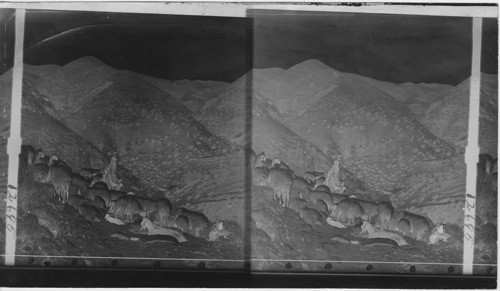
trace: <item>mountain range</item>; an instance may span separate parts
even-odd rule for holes
[[[389,200],[399,208],[427,215],[436,222],[460,223],[464,198],[465,165],[462,156],[467,135],[469,78],[457,86],[437,84],[393,84],[335,70],[316,60],[308,60],[285,70],[278,68],[254,69],[232,83],[197,80],[163,80],[133,72],[115,69],[92,57],[85,57],[63,65],[25,66],[23,86],[22,142],[60,156],[76,169],[84,167],[102,167],[115,152],[121,168],[155,193],[173,186],[183,189],[198,189],[196,194],[173,192],[184,203],[193,205],[198,201],[210,201],[213,210],[233,198],[231,192],[244,191],[242,177],[234,178],[233,186],[222,187],[216,178],[208,181],[200,173],[218,173],[223,176],[235,171],[236,165],[223,169],[227,157],[244,157],[235,153],[247,146],[285,162],[299,175],[309,171],[327,171],[337,159],[349,179],[366,185],[368,190],[360,193],[364,198]],[[496,76],[482,74],[481,81],[480,152],[497,157],[498,92]],[[0,118],[0,127],[7,133],[9,121],[11,71],[0,76],[0,100],[3,112]],[[205,161],[218,159],[212,169]],[[213,194],[213,199],[203,198],[204,192]],[[218,196],[227,198],[214,200]]]

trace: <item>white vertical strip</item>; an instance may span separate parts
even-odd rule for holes
[[[465,153],[465,159],[467,167],[466,187],[466,191],[464,215],[464,238],[463,261],[463,275],[472,275],[473,271],[474,247],[475,236],[476,198],[476,185],[478,156],[480,152],[479,145],[479,124],[480,102],[480,79],[481,75],[480,71],[481,53],[482,25],[482,18],[473,18],[472,41],[472,69],[470,81],[469,110],[468,133],[468,141]]]
[[[22,142],[21,139],[21,117],[22,95],[23,61],[24,26],[25,14],[25,9],[17,9],[15,23],[15,48],[14,63],[12,85],[12,93],[10,134],[7,145],[7,153],[9,157],[8,172],[8,184],[6,206],[6,233],[5,237],[6,241],[5,248],[5,266],[14,266],[15,260],[16,242],[18,193],[17,188],[18,177],[19,155]]]

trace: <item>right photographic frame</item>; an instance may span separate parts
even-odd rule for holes
[[[498,84],[498,18],[477,18],[443,16],[255,9],[248,12],[254,18],[252,93],[252,173],[251,206],[252,271],[454,274],[497,275],[497,210]],[[469,117],[473,104],[479,104],[479,112],[476,116],[478,145],[469,140]],[[473,247],[464,246],[464,235],[473,242]],[[474,184],[468,176],[476,172]]]

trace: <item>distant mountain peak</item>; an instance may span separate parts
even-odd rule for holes
[[[257,89],[264,97],[274,104],[287,121],[296,117],[319,99],[335,85],[336,81],[343,74],[315,59],[311,59],[300,63],[277,75],[275,77],[260,84]]]
[[[79,58],[72,61],[64,65],[63,67],[68,67],[81,66],[85,64],[92,64],[102,66],[109,66],[97,58],[93,56],[85,56],[80,58]]]
[[[264,68],[260,69],[256,68],[252,68],[252,69],[232,83],[231,82],[231,86],[246,86],[251,82],[253,86],[254,86],[266,81],[271,80],[281,75],[285,70],[281,68]]]
[[[296,71],[301,72],[305,72],[312,71],[310,72],[318,71],[322,72],[329,71],[334,74],[338,74],[340,72],[336,70],[316,59],[310,59],[305,61],[304,61],[293,66],[288,69],[287,72],[294,72]]]
[[[108,86],[108,79],[118,71],[102,62],[96,58],[91,56],[80,58],[54,70],[50,73],[38,79],[36,86],[40,93],[46,97],[54,106],[62,116],[67,116],[71,114],[81,106],[91,99],[101,90]]]

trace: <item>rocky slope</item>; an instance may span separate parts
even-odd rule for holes
[[[261,70],[257,71],[253,70],[238,79],[226,88],[222,92],[205,103],[199,115],[194,115],[198,120],[207,126],[208,129],[217,134],[231,140],[235,140],[248,132],[251,121],[255,116],[276,120],[282,122],[283,118],[275,106],[265,99],[257,92],[253,88],[260,79],[269,74],[273,71]]]
[[[51,74],[46,71],[44,67],[38,68],[30,66],[26,66],[23,81],[23,93],[21,133],[24,144],[30,144],[37,148],[43,148],[46,154],[58,153],[64,159],[72,166],[76,168],[87,167],[99,167],[105,164],[106,159],[98,149],[85,139],[69,129],[64,124],[59,121],[61,117],[53,103],[45,100],[35,84],[41,76]],[[1,91],[0,105],[5,113],[1,122],[4,128],[8,128],[10,122],[11,78],[5,78],[5,90]],[[4,138],[8,138],[8,133],[6,133]],[[54,68],[47,67],[53,71]]]
[[[274,120],[265,118],[255,117],[252,121],[252,148],[258,153],[265,152],[267,157],[273,158],[277,158],[290,166],[295,171],[297,175],[302,175],[308,171],[327,171],[333,163],[333,158],[324,154],[318,147],[297,135],[291,130],[282,124]]]
[[[198,118],[211,131],[218,135],[228,138],[234,143],[241,146],[248,145],[247,142],[251,141],[251,146],[255,152],[265,152],[268,157],[277,158],[287,163],[299,174],[312,170],[325,171],[332,162],[330,157],[325,156],[316,146],[303,139],[284,125],[285,119],[271,101],[263,97],[258,89],[262,83],[282,73],[283,69],[272,69],[260,70],[254,69],[234,82],[223,92],[206,103]]]
[[[431,104],[422,121],[435,135],[443,139],[457,144],[463,150],[466,144],[468,128],[469,102],[469,95],[470,81],[468,78],[457,86],[441,100],[436,101]],[[487,153],[494,157],[497,157],[498,117],[498,83],[497,76],[481,74],[480,101],[480,120],[479,143],[482,153]]]
[[[246,178],[249,174],[245,169],[245,161],[244,150],[236,150],[227,154],[199,159],[194,159],[190,164],[186,165],[180,177],[177,181],[178,184],[176,188],[172,189],[165,194],[175,205],[182,205],[190,209],[202,212],[213,221],[221,220],[226,221],[230,220],[236,222],[242,227],[246,224],[245,219],[248,215],[246,206],[250,195],[246,182]]]
[[[135,74],[139,77],[160,89],[166,93],[179,100],[196,116],[202,108],[205,103],[223,91],[229,84],[224,82],[196,80],[194,81],[187,80],[171,81],[155,78],[141,74]]]
[[[32,74],[36,74],[40,79],[35,86],[47,101],[54,103],[61,115],[65,117],[77,111],[80,107],[93,98],[108,86],[110,85],[112,76],[120,72],[126,72],[154,86],[177,99],[182,100],[190,109],[199,107],[199,103],[198,99],[203,99],[213,95],[220,91],[229,84],[224,82],[210,81],[193,81],[187,80],[171,81],[153,77],[138,73],[118,70],[107,65],[95,58],[88,56],[73,61],[61,67],[53,65],[39,66],[27,66]]]
[[[393,98],[368,83],[346,76],[338,76],[331,91],[324,92],[322,97],[296,117],[288,122],[290,128],[304,139],[309,141],[321,149],[327,155],[337,158],[341,157],[347,168],[364,181],[376,189],[388,191],[404,187],[401,183],[404,177],[415,173],[419,161],[432,160],[446,158],[455,155],[454,145],[438,138],[419,122],[411,111]],[[286,100],[286,95],[281,97]]]
[[[442,84],[427,84],[423,83],[419,84],[409,83],[397,84],[381,81],[358,75],[352,74],[345,74],[357,78],[372,85],[378,89],[386,93],[395,99],[405,104],[415,115],[421,121],[431,104],[442,99],[454,89],[454,86]]]
[[[284,124],[304,140],[315,145],[330,160],[341,159],[341,164],[358,179],[386,196],[399,208],[426,215],[436,222],[460,224],[463,216],[465,168],[460,146],[456,141],[465,138],[468,93],[467,81],[456,87],[448,85],[430,84],[393,84],[351,74],[346,74],[333,70],[315,60],[309,60],[296,65],[285,72],[281,72],[272,79],[257,85],[254,94],[259,94],[275,106],[285,119]],[[481,116],[481,142],[482,152],[488,152],[495,148],[497,133],[496,102],[494,97],[497,93],[495,79],[483,77]],[[447,135],[461,134],[460,138],[448,139]],[[383,199],[373,191],[372,199]]]
[[[111,152],[118,152],[119,169],[118,174],[124,181],[124,187],[149,196],[161,196],[157,189],[165,191],[179,187],[187,187],[197,184],[194,176],[208,173],[205,166],[200,168],[198,159],[214,155],[220,155],[230,150],[228,142],[212,134],[190,116],[191,112],[177,99],[192,94],[203,96],[202,92],[225,87],[226,83],[206,81],[190,81],[186,80],[171,82],[179,94],[176,99],[161,89],[161,85],[171,81],[159,80],[155,83],[154,78],[131,72],[116,70],[91,57],[86,57],[70,63],[62,67],[54,66],[25,66],[23,94],[23,143],[32,145],[37,148],[43,148],[46,154],[55,154],[64,159],[77,173],[81,167],[99,168],[108,163]],[[0,75],[2,103],[3,112],[1,126],[7,130],[9,125],[11,74]],[[215,172],[217,167],[229,170],[222,177],[238,172],[241,176],[235,186],[242,202],[244,175],[244,156],[234,158],[238,165],[224,168],[225,164],[214,164],[210,171]],[[194,202],[199,199],[193,196],[189,199],[182,199],[182,203]],[[219,211],[226,201],[217,200],[216,207]],[[6,143],[9,131],[3,131],[2,140]],[[202,192],[210,198],[210,193],[221,193],[215,189],[214,192]],[[2,164],[7,164],[7,156],[3,155]],[[235,193],[235,189],[228,189],[229,193]],[[70,98],[62,98],[66,93]]]
[[[455,224],[459,225],[463,223],[463,208],[465,204],[465,196],[466,166],[464,162],[463,155],[458,155],[452,158],[419,163],[419,171],[412,175],[407,176],[404,181],[407,187],[396,193],[391,198],[395,207],[429,217],[435,223],[440,223]]]
[[[109,85],[108,77],[112,76],[117,70],[92,57],[85,57],[71,62],[47,75],[39,79],[35,86],[44,97],[48,101],[52,103],[60,114],[65,117],[75,112],[88,101],[92,99]]]
[[[372,198],[381,199],[380,192],[401,208],[425,214],[442,221],[442,207],[461,208],[463,187],[433,182],[444,174],[450,182],[463,180],[464,170],[457,166],[456,147],[436,133],[436,126],[441,123],[453,128],[449,122],[431,119],[444,118],[439,112],[458,102],[463,108],[466,85],[456,86],[432,84],[393,84],[351,74],[341,73],[315,60],[305,61],[289,69],[254,69],[231,84],[205,81],[167,81],[131,72],[115,70],[93,58],[82,58],[62,67],[31,68],[28,74],[43,97],[38,101],[52,117],[61,121],[105,153],[118,152],[122,164],[147,183],[160,189],[189,184],[184,172],[197,173],[198,158],[224,154],[229,151],[228,139],[235,146],[246,146],[251,142],[253,149],[286,162],[300,175],[306,171],[326,171],[336,159],[341,159],[341,164],[354,180],[362,182],[373,193]],[[495,104],[495,79],[483,78],[482,92],[487,98],[484,104]],[[493,110],[483,108],[482,123],[495,133]],[[71,97],[61,101],[63,92]],[[423,199],[435,206],[423,205]],[[447,192],[456,199],[451,202]],[[78,66],[83,72],[76,75]],[[442,132],[453,133],[443,127]]]
[[[26,64],[24,66],[24,72],[27,73],[31,74],[33,76],[38,79],[39,78],[44,77],[50,74],[59,69],[60,69],[60,66],[56,65],[46,65],[34,66]]]
[[[66,161],[68,165],[72,168],[74,172],[79,172],[81,168],[101,168],[109,163],[109,157],[103,153],[90,142],[67,127],[59,120],[60,116],[51,103],[46,101],[34,86],[39,75],[33,73],[29,67],[26,67],[23,82],[23,93],[21,135],[23,144],[29,144],[36,148],[42,148],[45,154],[50,155],[54,154]],[[1,91],[0,100],[0,105],[5,113],[0,120],[0,125],[5,129],[2,133],[2,148],[6,148],[7,138],[9,137],[11,90]],[[120,176],[124,178],[126,186],[130,189],[133,188],[137,191],[151,191],[152,189],[140,181],[135,177],[126,169],[119,167],[118,172]],[[8,157],[4,151],[0,156],[1,170],[0,174],[2,189],[6,189],[7,167]],[[4,80],[7,88],[11,88],[11,80]],[[22,206],[26,202],[25,197],[20,197],[20,202]],[[1,204],[0,209],[4,210],[5,204]],[[42,72],[41,68],[37,68],[36,72]]]
[[[182,172],[184,165],[194,158],[220,154],[229,150],[229,144],[224,140],[212,134],[202,125],[192,118],[187,108],[174,98],[136,77],[125,72],[119,72],[109,79],[110,85],[90,100],[75,113],[65,118],[64,122],[73,130],[90,141],[104,152],[117,152],[122,164],[147,183],[163,188],[174,182]]]
[[[297,117],[314,104],[335,86],[335,81],[341,73],[316,60],[309,60],[296,65],[268,80],[258,85],[258,91],[275,106],[287,121]]]

